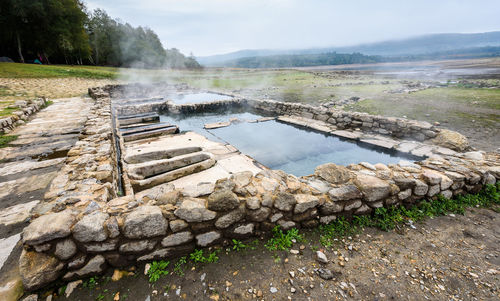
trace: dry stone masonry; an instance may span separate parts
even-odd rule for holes
[[[184,255],[198,248],[211,246],[232,238],[243,238],[265,234],[277,225],[286,230],[293,228],[309,228],[328,223],[342,216],[368,214],[376,208],[400,204],[411,205],[424,199],[435,198],[440,194],[446,197],[477,192],[487,184],[495,184],[500,178],[500,158],[498,154],[479,152],[461,152],[469,148],[459,133],[452,132],[440,138],[442,131],[427,123],[408,120],[345,112],[299,104],[238,99],[208,104],[178,106],[168,102],[153,107],[140,106],[132,113],[148,112],[152,109],[175,111],[204,110],[236,105],[247,106],[299,122],[333,133],[341,130],[355,139],[364,139],[362,135],[369,134],[372,140],[378,139],[374,134],[395,138],[409,138],[430,143],[404,142],[409,152],[416,148],[429,147],[427,159],[419,162],[402,162],[398,164],[370,164],[365,162],[343,166],[328,163],[317,167],[314,174],[299,178],[281,171],[264,170],[256,174],[249,171],[238,172],[219,180],[213,185],[203,185],[192,191],[184,191],[169,183],[161,184],[155,193],[135,193],[130,187],[123,197],[117,195],[117,183],[119,175],[115,166],[117,153],[114,147],[109,89],[91,89],[90,94],[95,100],[94,106],[78,143],[70,150],[66,164],[52,184],[45,201],[35,209],[32,223],[22,232],[24,247],[20,260],[20,270],[26,290],[34,290],[58,279],[69,280],[101,273],[109,266],[122,267],[138,262]],[[121,107],[122,113],[130,111],[133,107]],[[345,131],[357,128],[363,131]]]
[[[23,124],[28,120],[31,115],[37,112],[43,108],[48,104],[48,100],[45,98],[39,98],[34,100],[24,101],[17,101],[13,104],[6,108],[17,109],[10,116],[4,117],[0,119],[0,134],[7,134],[11,132],[16,126]]]

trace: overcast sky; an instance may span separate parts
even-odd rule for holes
[[[89,9],[101,8],[107,11],[109,15],[136,26],[147,26],[154,30],[159,36],[164,46],[168,48],[176,47],[186,54],[192,52],[197,56],[225,53],[243,49],[273,49],[341,46],[399,38],[431,33],[444,33],[453,32],[468,33],[500,30],[500,0],[388,0],[384,1],[368,0],[349,1],[325,0],[86,0]]]

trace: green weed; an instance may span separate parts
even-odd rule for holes
[[[273,237],[269,239],[265,246],[268,250],[272,251],[281,250],[288,250],[292,245],[294,240],[299,241],[303,241],[303,235],[299,234],[298,229],[294,228],[286,231],[286,233],[281,230],[279,226],[275,226],[272,231]]]
[[[407,208],[403,206],[395,206],[387,208],[377,208],[371,215],[363,216],[354,216],[350,222],[343,217],[341,217],[327,225],[323,225],[319,227],[320,235],[320,242],[324,247],[329,247],[336,241],[343,237],[351,236],[359,232],[363,228],[368,227],[372,227],[387,231],[394,229],[398,226],[410,222],[417,222],[429,217],[444,215],[449,213],[460,214],[464,214],[466,209],[470,207],[493,207],[493,210],[498,210],[495,206],[500,204],[500,183],[496,185],[488,185],[480,192],[476,194],[468,194],[464,196],[459,196],[453,199],[448,199],[440,195],[434,200],[425,200],[416,205]]]
[[[181,256],[175,264],[174,267],[174,271],[177,275],[182,276],[184,276],[185,272],[184,274],[185,265],[187,264],[187,256],[183,256],[182,258]]]
[[[150,283],[154,283],[159,280],[161,276],[168,275],[170,271],[166,270],[170,262],[168,261],[160,260],[162,261],[153,261],[150,268],[147,273],[149,277],[149,281]]]
[[[189,255],[191,260],[195,263],[214,263],[218,261],[219,259],[219,257],[217,255],[217,251],[214,251],[208,254],[208,257],[205,257],[203,253],[203,250],[196,249]]]
[[[88,289],[92,290],[97,286],[98,282],[97,283],[98,277],[90,277],[88,280],[83,283],[83,287],[90,288]]]

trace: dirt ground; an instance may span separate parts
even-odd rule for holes
[[[422,223],[404,226],[394,231],[386,232],[369,228],[352,238],[341,241],[333,248],[325,249],[319,245],[317,234],[314,230],[305,233],[306,241],[296,243],[289,252],[270,252],[263,246],[265,240],[261,240],[256,250],[232,251],[230,245],[219,253],[220,260],[216,263],[194,265],[189,262],[182,277],[173,272],[175,259],[169,265],[170,274],[163,277],[153,285],[149,284],[143,265],[132,268],[132,274],[117,281],[111,280],[113,271],[98,279],[96,286],[80,285],[68,298],[62,297],[54,300],[113,300],[118,292],[121,300],[258,300],[363,300],[498,300],[500,296],[500,214],[488,209],[472,209],[464,215],[449,215],[427,220]],[[324,280],[314,271],[319,268],[326,268],[333,271],[334,279]],[[325,253],[330,262],[325,265],[319,264],[313,256],[318,248]]]
[[[117,82],[111,80],[101,79],[62,78],[0,78],[0,100],[15,100],[45,96],[51,98],[63,98],[87,95],[89,86],[90,87],[100,86]]]

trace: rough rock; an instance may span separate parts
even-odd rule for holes
[[[69,272],[62,277],[66,280],[71,279],[77,277],[81,277],[88,276],[100,273],[104,270],[106,266],[105,259],[102,255],[96,255],[96,256],[89,260],[89,262],[84,266],[78,270],[71,272]]]
[[[66,288],[65,293],[66,298],[69,298],[70,294],[71,295],[75,288],[76,288],[81,284],[84,282],[81,280],[77,280],[72,282],[71,282],[67,284]]]
[[[323,264],[327,264],[329,262],[325,254],[321,251],[316,251],[315,256],[316,260],[321,263]]]
[[[137,253],[142,252],[147,250],[151,250],[155,247],[156,243],[156,241],[148,240],[141,240],[139,241],[133,241],[125,243],[121,245],[120,244],[119,251],[122,253]]]
[[[216,186],[212,183],[200,183],[197,185],[193,185],[185,187],[182,191],[183,196],[193,197],[197,197],[212,194]]]
[[[250,171],[242,171],[244,172],[239,172],[232,175],[231,178],[235,184],[237,188],[241,188],[249,184],[253,175],[254,174]]]
[[[237,196],[232,191],[228,190],[224,190],[220,191],[217,191],[211,194],[208,198],[207,207],[209,210],[220,211],[228,211],[233,209],[237,207],[240,203]]]
[[[76,217],[74,212],[69,210],[65,210],[57,213],[52,213],[38,217],[29,225],[23,230],[23,242],[30,245],[39,244],[58,238],[62,238],[68,236],[71,232],[71,228],[76,221]]]
[[[246,225],[242,225],[235,228],[233,232],[236,234],[241,235],[248,235],[253,233],[255,227],[253,223],[250,223]]]
[[[340,212],[344,209],[344,205],[342,203],[333,201],[327,201],[319,207],[322,215],[331,215],[331,214]]]
[[[228,227],[234,223],[241,220],[245,215],[245,211],[244,208],[239,208],[237,209],[232,211],[224,215],[217,219],[216,223],[215,221],[215,226],[219,229],[223,229]]]
[[[468,139],[464,136],[457,132],[444,129],[442,129],[433,140],[432,140],[434,144],[451,149],[457,151],[462,152],[469,148],[469,143]]]
[[[198,246],[205,247],[212,244],[216,241],[221,238],[221,234],[219,232],[213,231],[211,232],[205,233],[197,235],[196,237],[196,241]]]
[[[250,197],[246,199],[246,206],[248,209],[255,210],[260,208],[260,202],[259,198],[255,197]]]
[[[418,196],[423,196],[427,194],[429,186],[423,182],[419,180],[416,180],[416,184],[414,190],[414,194]]]
[[[293,228],[296,227],[296,223],[292,221],[279,220],[278,223],[279,226],[285,231]]]
[[[318,275],[321,278],[325,280],[330,280],[334,278],[334,276],[333,272],[329,269],[321,268],[317,269],[315,271]]]
[[[175,233],[180,231],[188,227],[189,225],[188,223],[183,220],[178,219],[176,220],[170,221],[169,224],[172,231],[173,232]]]
[[[107,233],[105,229],[105,223],[109,216],[108,214],[98,211],[92,213],[83,217],[80,221],[76,223],[73,229],[73,234],[74,238],[80,242],[87,242],[94,241],[98,242],[106,240],[107,236]]]
[[[30,291],[40,288],[58,278],[65,264],[60,263],[55,257],[42,253],[31,251],[27,251],[23,249],[19,261],[19,270],[25,290]]]
[[[355,183],[362,192],[365,198],[369,202],[373,202],[385,198],[390,195],[391,189],[390,184],[376,177],[367,175],[358,175],[355,181]]]
[[[404,200],[410,197],[412,193],[412,189],[408,188],[410,189],[402,190],[402,191],[398,193],[398,199],[400,200]]]
[[[422,178],[429,184],[431,185],[435,185],[440,183],[442,179],[442,174],[440,174],[434,171],[425,169],[422,174]]]
[[[328,224],[335,220],[336,220],[337,217],[334,215],[330,215],[326,216],[322,216],[320,219],[320,223],[323,224]]]
[[[431,197],[438,194],[440,191],[440,185],[431,185],[431,187],[430,185],[427,193],[427,196]]]
[[[479,161],[483,160],[484,158],[483,154],[480,152],[475,151],[473,152],[467,152],[463,154],[465,158],[472,160]]]
[[[271,209],[266,207],[262,207],[256,210],[246,210],[248,218],[252,221],[260,222],[265,221],[270,214],[271,213]]]
[[[55,255],[60,259],[62,260],[66,260],[70,258],[76,253],[77,249],[76,244],[70,239],[66,239],[57,243],[56,246],[54,254]]]
[[[331,199],[335,201],[341,200],[345,200],[358,199],[362,197],[362,194],[356,186],[351,184],[347,184],[336,188],[331,188],[333,189],[329,190],[328,194]]]
[[[113,239],[103,242],[87,243],[83,246],[86,252],[98,253],[102,252],[115,250],[117,246],[118,240],[119,239]]]
[[[205,200],[201,199],[189,198],[188,199],[184,199],[178,209],[175,210],[174,214],[178,217],[188,222],[200,222],[213,220],[216,216],[216,212],[207,209],[205,205]]]
[[[335,184],[341,184],[345,183],[350,180],[353,176],[352,172],[345,167],[331,163],[327,163],[316,167],[315,171],[315,175],[321,178],[330,183]]]
[[[274,203],[274,207],[278,208],[279,210],[286,211],[291,211],[296,202],[294,195],[285,192],[283,193],[279,193],[276,197]]]
[[[170,235],[164,238],[161,243],[163,247],[168,247],[180,245],[189,242],[193,240],[193,236],[191,232],[187,231],[183,232],[181,232]]]
[[[160,208],[156,206],[140,206],[127,215],[124,221],[123,230],[124,235],[128,238],[137,238],[152,237],[166,234],[168,223],[163,216]]]
[[[319,203],[319,201],[318,197],[312,195],[304,194],[296,194],[295,196],[296,202],[295,209],[294,207],[294,212],[295,214],[302,213],[308,210],[309,209],[316,207]]]

